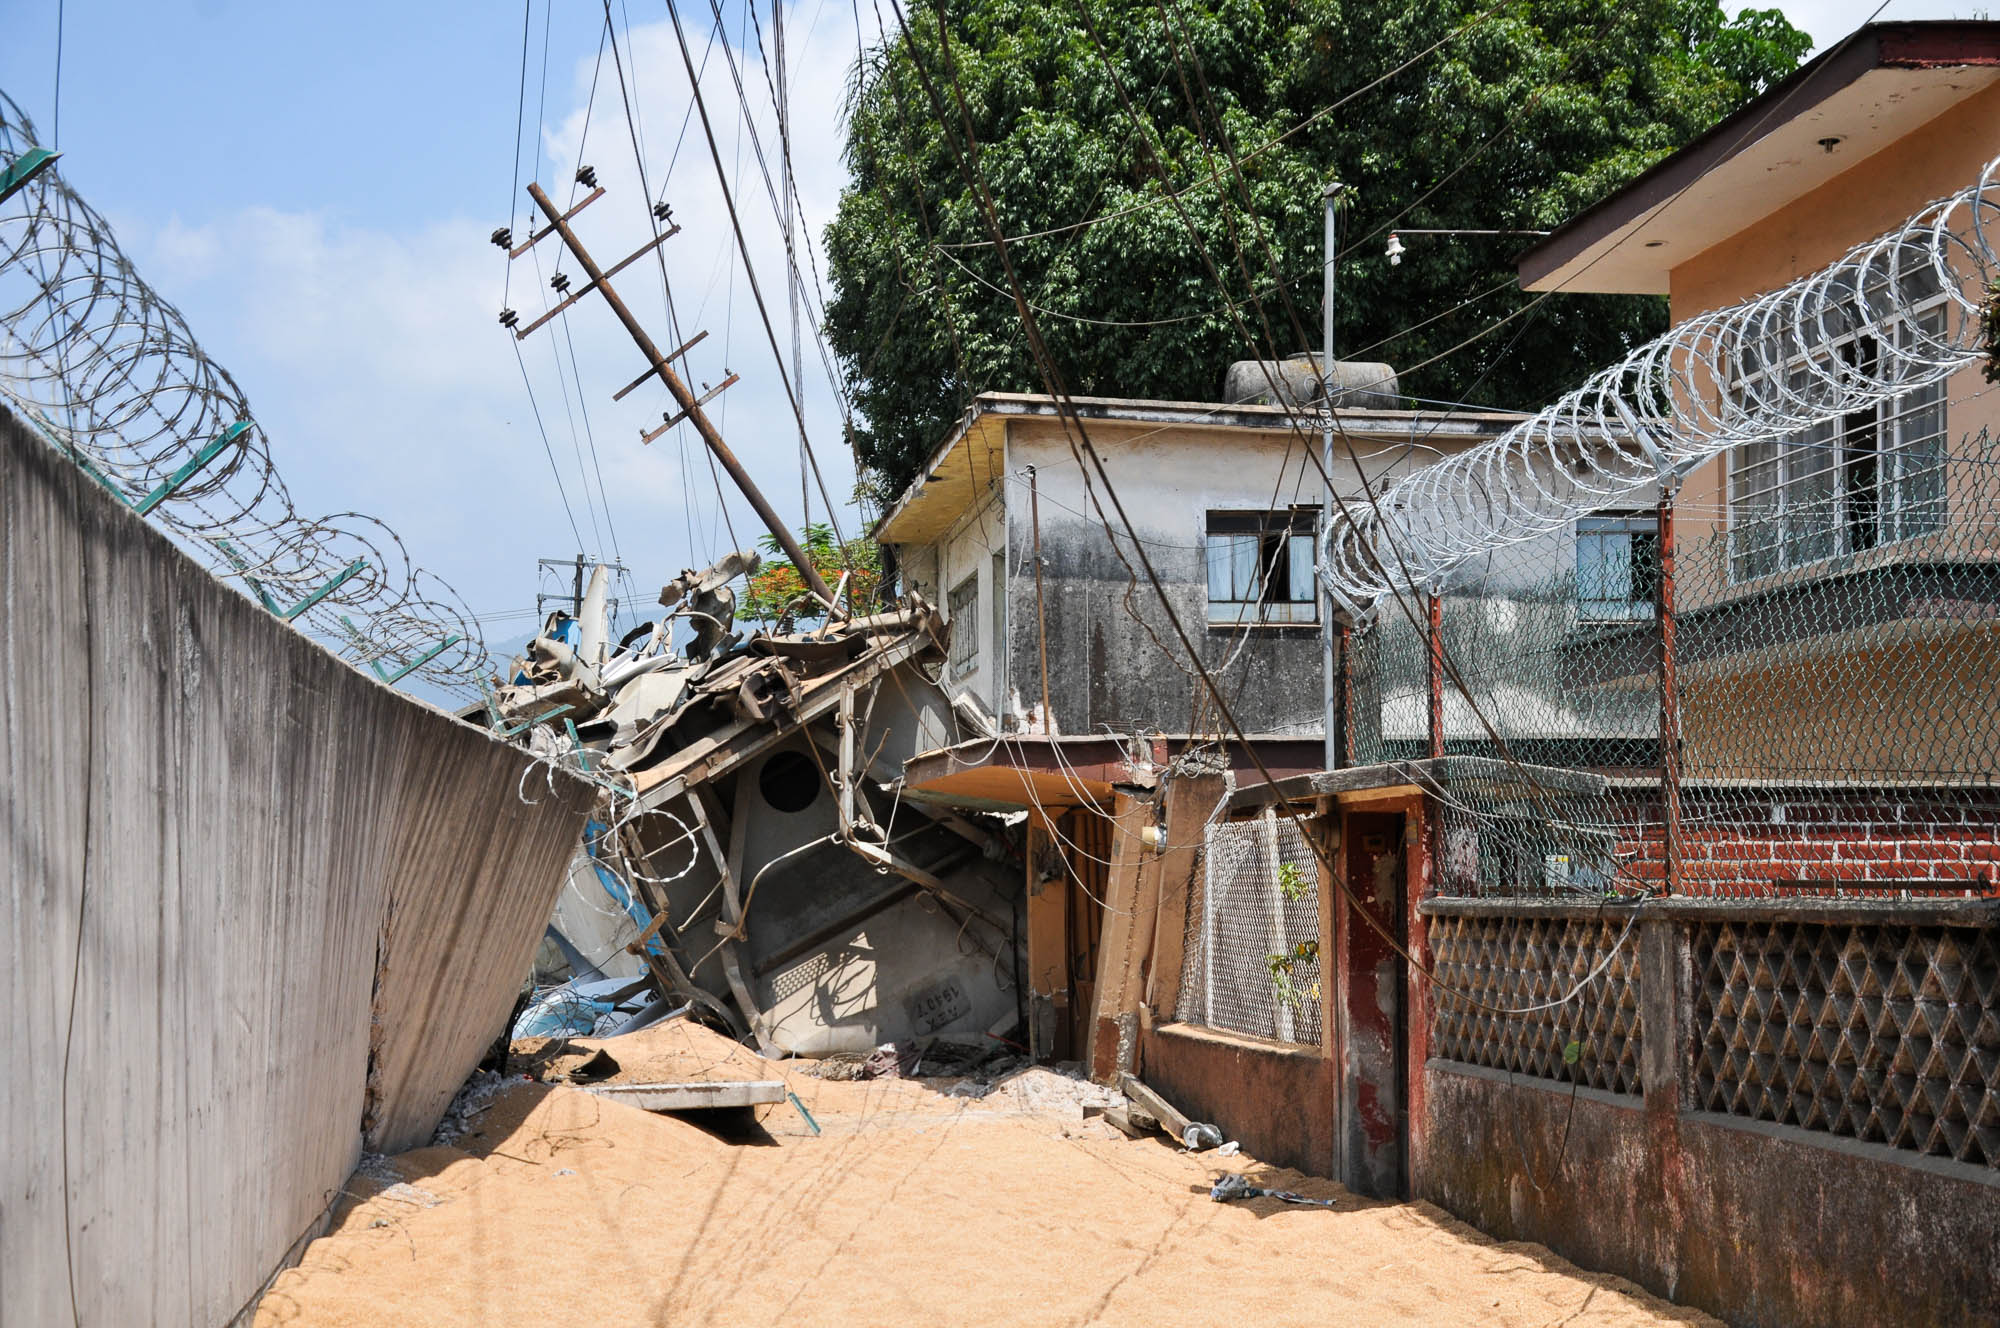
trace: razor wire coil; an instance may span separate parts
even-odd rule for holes
[[[67,185],[51,161],[0,203],[0,398],[122,501],[157,521],[224,579],[241,585],[276,615],[298,623],[342,657],[389,683],[416,676],[446,689],[467,689],[485,665],[485,647],[476,620],[449,583],[414,566],[397,534],[372,517],[351,511],[313,518],[298,512],[271,457],[268,440],[231,375],[203,352],[178,310],[149,286],[122,252],[107,222]],[[10,170],[38,146],[33,124],[16,103],[0,91],[0,171]]]
[[[2000,221],[2000,158],[1972,186],[1923,207],[1902,226],[1855,247],[1836,262],[1769,293],[1686,319],[1493,441],[1417,470],[1385,490],[1368,510],[1320,535],[1319,574],[1336,601],[1365,617],[1386,595],[1434,592],[1452,572],[1474,558],[1560,530],[1575,518],[1616,505],[1657,486],[1670,489],[1695,467],[1741,444],[1774,441],[1938,383],[1983,354],[1981,303],[2000,269],[1994,226]],[[1840,345],[1866,336],[1876,348],[1871,360],[1840,353]],[[1940,308],[1944,317],[1926,321],[1915,314]]]

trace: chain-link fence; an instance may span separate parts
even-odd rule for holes
[[[1319,1045],[1322,1035],[1320,868],[1299,826],[1269,809],[1253,820],[1214,823],[1206,830],[1189,901],[1177,1017],[1184,1022],[1283,1042]]]
[[[1446,841],[1441,892],[1588,897],[1650,889],[1703,895],[1920,897],[1996,893],[2000,839],[2000,449],[1983,430],[1944,446],[1944,401],[1892,402],[1897,420],[1927,411],[1930,422],[1909,442],[1873,415],[1826,439],[1804,434],[1771,455],[1749,448],[1690,480],[1672,504],[1598,513],[1537,541],[1501,547],[1454,572],[1437,598],[1402,596],[1353,635],[1348,676],[1351,743],[1356,763],[1454,756],[1433,779]]]

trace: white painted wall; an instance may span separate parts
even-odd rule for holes
[[[977,651],[969,670],[948,672],[946,680],[952,691],[971,691],[989,711],[997,713],[1004,694],[1004,638],[996,632],[995,599],[1005,610],[1005,578],[996,578],[995,560],[1007,550],[1008,510],[1004,485],[991,486],[939,541],[911,557],[906,564],[909,581],[944,614],[957,643],[960,633],[970,631],[977,639]],[[974,578],[978,588],[977,610],[972,623],[953,622],[952,593],[969,578]]]

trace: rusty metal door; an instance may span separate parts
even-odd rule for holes
[[[1342,868],[1352,899],[1336,909],[1339,1120],[1337,1175],[1352,1191],[1378,1197],[1399,1197],[1406,1193],[1408,1148],[1406,966],[1399,949],[1408,946],[1404,902],[1404,816],[1399,813],[1354,813],[1344,816]]]

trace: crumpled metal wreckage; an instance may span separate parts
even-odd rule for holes
[[[486,698],[485,720],[538,755],[594,776],[606,788],[551,925],[576,982],[648,979],[661,1006],[686,1006],[774,1055],[864,1052],[885,1043],[1004,1033],[1019,1020],[1024,876],[1017,837],[998,821],[928,805],[901,787],[902,764],[913,755],[996,733],[989,715],[946,683],[947,634],[938,613],[916,594],[868,614],[832,612],[813,631],[740,633],[731,583],[757,569],[757,555],[738,552],[701,571],[688,570],[662,590],[663,616],[611,640],[608,622],[609,569],[596,568],[578,615],[553,614]],[[676,650],[673,626],[685,618],[693,638]]]

